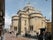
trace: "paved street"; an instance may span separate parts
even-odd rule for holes
[[[4,38],[4,40],[35,40],[37,39],[28,38],[19,36],[17,37],[12,33],[13,34],[7,33],[5,33]]]

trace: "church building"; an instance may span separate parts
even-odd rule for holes
[[[24,35],[26,33],[32,34],[30,33],[35,34],[33,33],[37,34],[35,33],[40,33],[40,31],[44,31],[46,29],[47,31],[47,25],[48,19],[45,18],[47,17],[44,17],[42,13],[40,13],[42,12],[33,7],[29,4],[28,3],[25,7],[17,12],[17,15],[12,16],[12,20],[11,27],[10,26],[11,31],[15,32],[13,33],[18,33],[22,35]]]

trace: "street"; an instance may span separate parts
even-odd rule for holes
[[[2,40],[38,40],[36,39],[28,38],[20,36],[16,37],[12,32],[12,34],[8,33],[5,33],[3,38],[5,38]]]

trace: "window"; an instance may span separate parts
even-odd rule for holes
[[[33,26],[30,26],[30,30],[33,31]]]
[[[25,33],[27,31],[25,26]]]
[[[14,27],[14,30],[17,31],[17,27]]]
[[[26,19],[25,21],[25,26],[26,24]]]
[[[42,25],[43,27],[43,23],[42,21]]]

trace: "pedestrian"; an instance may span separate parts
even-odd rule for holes
[[[51,40],[51,33],[50,32],[46,32],[45,35],[45,40]]]
[[[52,33],[48,32],[48,40],[51,40],[51,34]]]
[[[45,32],[45,40],[48,40],[48,34],[49,33]]]
[[[38,40],[38,36],[39,36],[37,31],[36,35],[37,33],[37,38]]]
[[[38,40],[43,40],[43,34],[42,33],[38,36]]]

